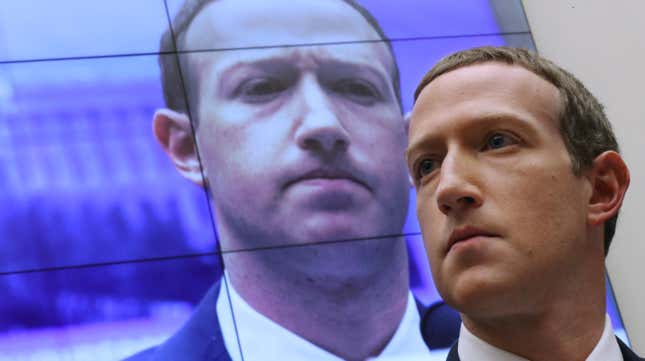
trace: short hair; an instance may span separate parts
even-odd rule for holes
[[[445,57],[432,67],[417,86],[414,96],[415,102],[424,88],[435,79],[445,73],[467,66],[491,62],[520,66],[539,76],[554,85],[559,91],[562,107],[559,116],[559,129],[571,159],[574,174],[580,175],[582,171],[591,167],[594,160],[598,155],[605,151],[611,150],[619,152],[619,147],[611,125],[607,118],[602,105],[585,87],[575,76],[548,60],[526,49],[507,47],[497,47],[485,46],[457,52]],[[616,227],[618,214],[605,223],[604,234],[604,250],[607,255]]]
[[[182,82],[182,77],[179,73],[178,57],[169,55],[175,52],[181,52],[185,39],[185,35],[191,23],[204,7],[217,0],[186,0],[173,20],[172,25],[163,33],[160,43],[160,50],[159,61],[164,99],[168,108],[188,114],[188,106]],[[363,7],[354,0],[341,0],[356,10],[373,28],[386,45],[393,60],[393,67],[391,75],[392,83],[399,108],[402,109],[400,85],[400,75],[391,44],[377,20]],[[197,119],[193,119],[194,123],[197,124]]]

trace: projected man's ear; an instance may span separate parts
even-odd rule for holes
[[[194,140],[189,117],[185,114],[168,109],[160,109],[155,112],[153,119],[153,132],[157,140],[172,161],[179,173],[187,179],[200,186],[204,186],[204,181],[201,172],[199,161],[197,155],[195,139]]]

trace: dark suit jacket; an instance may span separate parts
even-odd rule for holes
[[[217,282],[208,292],[185,325],[165,342],[158,346],[143,351],[123,361],[232,361],[225,346],[216,311],[216,306],[220,288],[220,282]],[[424,340],[431,350],[436,349],[447,348],[454,343],[458,336],[460,325],[459,314],[450,308],[442,302],[438,302],[427,308],[417,302],[422,321],[421,327]]]
[[[624,361],[641,361],[645,360],[641,358],[625,345],[621,340],[617,338],[617,339]],[[457,350],[457,344],[459,343],[455,342],[450,351],[447,357],[447,361],[460,361]]]

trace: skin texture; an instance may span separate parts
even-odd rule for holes
[[[545,80],[523,68],[499,63],[485,63],[460,68],[440,76],[423,89],[414,107],[410,127],[410,144],[407,154],[407,163],[417,191],[417,212],[436,286],[446,301],[461,312],[465,326],[476,335],[494,345],[532,360],[584,360],[600,337],[604,323],[604,278],[603,223],[618,211],[629,181],[627,169],[617,152],[606,152],[598,156],[592,168],[578,176],[573,173],[571,160],[559,131],[558,117],[561,105],[558,90]],[[453,244],[450,238],[455,236],[459,242]]]
[[[406,217],[409,187],[403,154],[407,143],[405,125],[392,84],[393,59],[383,43],[282,47],[187,54],[183,59],[191,70],[193,115],[199,118],[196,145],[192,138],[188,116],[166,109],[156,112],[154,123],[155,134],[181,174],[196,183],[203,184],[195,146],[199,154],[212,197],[222,250],[242,250],[280,246],[277,250],[225,253],[224,260],[234,287],[252,307],[297,334],[346,359],[359,359],[378,354],[390,339],[402,317],[407,300],[408,269],[404,239],[395,237],[301,247],[312,242],[329,242],[400,234]],[[191,49],[225,48],[261,43],[268,38],[281,44],[326,43],[339,40],[378,39],[378,33],[353,9],[343,2],[273,1],[220,1],[208,5],[195,19],[186,33],[186,46]]]

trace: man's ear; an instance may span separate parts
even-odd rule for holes
[[[201,186],[205,185],[204,184],[196,148],[196,144],[191,127],[190,120],[187,115],[168,109],[160,109],[155,112],[153,119],[153,132],[157,140],[174,164],[179,173],[187,179]]]
[[[592,194],[589,203],[587,216],[589,224],[594,225],[599,225],[610,219],[617,214],[621,206],[630,182],[630,178],[629,171],[621,156],[616,151],[605,151],[594,159],[591,170],[590,177],[592,188]]]

